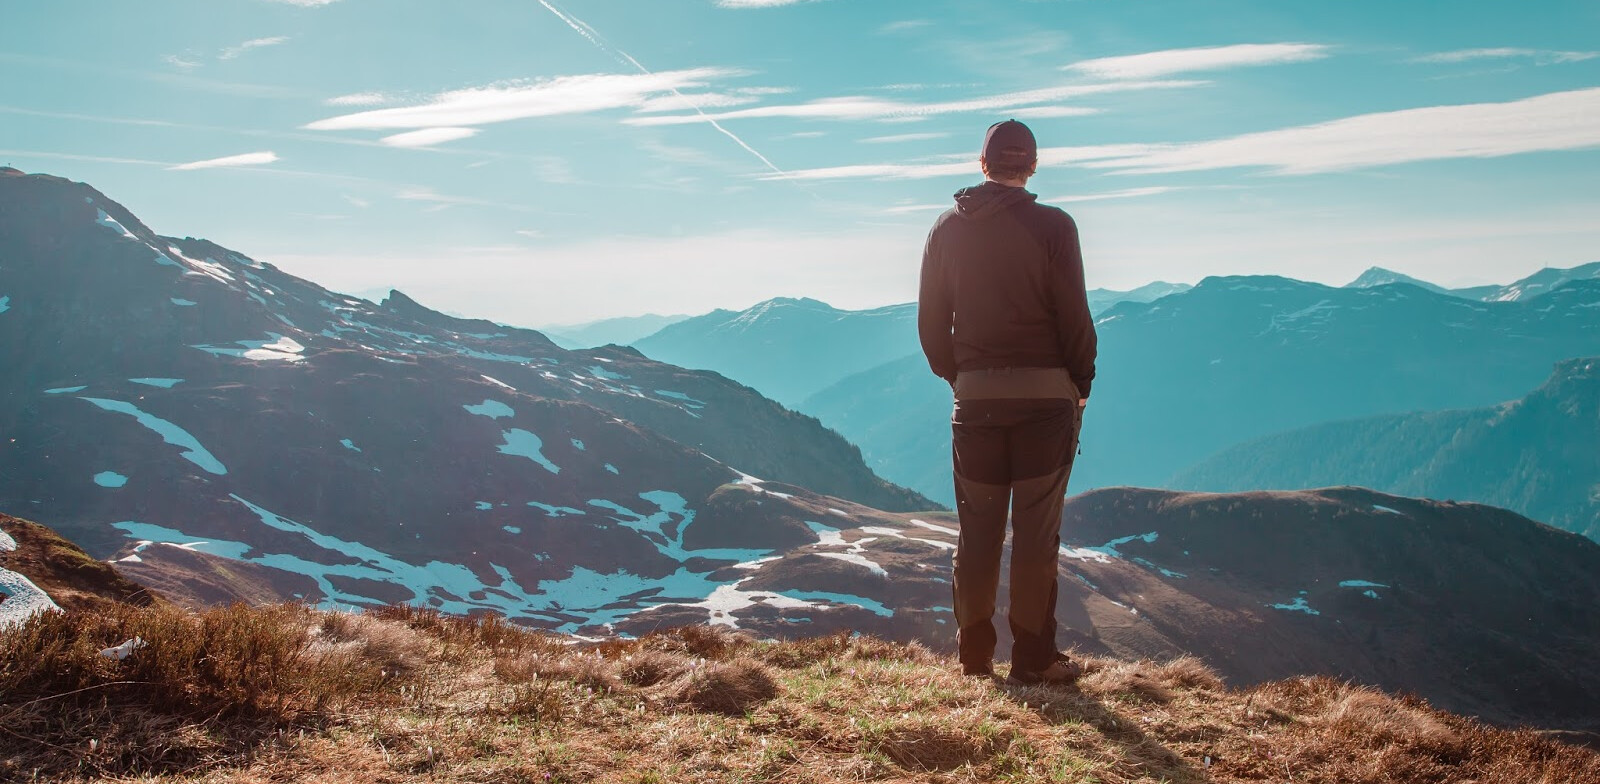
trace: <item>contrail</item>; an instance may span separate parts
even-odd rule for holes
[[[586,23],[562,11],[547,0],[537,0],[540,4],[605,53],[609,54],[620,61],[624,60],[645,75],[654,76],[652,72],[623,50],[611,44],[593,28]],[[791,176],[750,145],[706,114],[701,108],[675,88],[668,87],[672,94],[695,111],[699,116],[717,130],[731,139],[742,148],[754,156],[775,173],[786,180]]]

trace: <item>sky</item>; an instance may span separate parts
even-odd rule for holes
[[[988,124],[1013,117],[1033,127],[1042,153],[1030,190],[1078,220],[1089,287],[1126,289],[1156,280],[1194,283],[1210,275],[1270,274],[1341,285],[1375,264],[1448,286],[1510,281],[1546,266],[1565,267],[1600,260],[1600,5],[1588,0],[1290,0],[225,0],[0,0],[11,35],[0,38],[0,163],[91,183],[164,235],[203,237],[336,290],[376,299],[394,287],[437,309],[524,326],[572,324],[616,316],[740,309],[773,296],[813,297],[842,308],[865,308],[914,300],[922,240],[956,189],[982,181],[975,157]]]

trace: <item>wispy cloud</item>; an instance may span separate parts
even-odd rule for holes
[[[218,56],[218,60],[229,60],[234,59],[250,50],[283,44],[291,39],[285,36],[274,36],[253,39],[245,41],[240,44],[223,49]]]
[[[929,132],[925,133],[911,133],[872,137],[858,140],[863,143],[896,143],[938,139],[947,137],[951,134],[944,132]]]
[[[250,166],[268,164],[279,160],[278,156],[270,151],[262,151],[178,164],[169,168],[173,170],[194,170],[225,167]]]
[[[422,186],[404,186],[394,193],[395,198],[408,201],[422,202],[430,204],[426,211],[439,211],[454,206],[463,205],[499,208],[517,212],[535,213],[545,211],[522,205],[499,202],[485,199],[444,194],[439,193],[430,188]]]
[[[716,0],[717,5],[724,8],[758,8],[782,6],[815,1],[813,0]]]
[[[183,70],[190,70],[199,67],[201,64],[199,60],[193,59],[194,55],[191,54],[189,59],[176,55],[169,54],[162,57],[162,61],[168,64]]]
[[[932,26],[932,21],[925,19],[910,19],[891,22],[886,24],[879,28],[878,33],[889,34],[900,33]]]
[[[335,106],[371,106],[386,103],[390,100],[385,94],[378,92],[362,92],[338,96],[324,100],[324,105]]]
[[[1501,47],[1458,50],[1438,53],[1413,58],[1412,62],[1425,63],[1458,63],[1478,60],[1499,59],[1530,59],[1541,65],[1577,62],[1600,57],[1600,52],[1541,50],[1521,48],[1507,48]]]
[[[1600,147],[1600,87],[1547,94],[1510,102],[1438,106],[1354,116],[1320,124],[1287,128],[1204,142],[1161,146],[1117,159],[1086,162],[1086,166],[1130,173],[1182,172],[1245,167],[1265,168],[1280,174],[1312,174],[1430,160],[1498,157],[1530,152],[1568,150]]]
[[[338,0],[273,0],[271,1],[303,7],[317,7],[329,5]]]
[[[1183,189],[1175,186],[1150,186],[1097,193],[1077,194],[1044,199],[1048,203],[1075,203],[1132,198],[1164,194]]]
[[[1245,44],[1165,50],[1140,54],[1092,59],[1066,65],[1063,69],[1094,77],[1112,79],[1147,79],[1183,73],[1298,62],[1320,59],[1328,56],[1329,46],[1301,43],[1274,43],[1270,44]]]
[[[623,122],[638,125],[663,125],[688,124],[709,120],[776,118],[835,120],[878,120],[915,119],[943,114],[988,111],[1005,111],[1092,95],[1140,90],[1181,88],[1202,85],[1205,81],[1136,81],[1081,85],[1066,85],[986,96],[971,99],[940,102],[915,102],[860,96],[850,96],[819,99],[799,104],[774,105],[699,115],[676,115],[626,118]],[[1075,113],[1084,114],[1098,111],[1090,107],[1074,108]]]
[[[1313,125],[1291,127],[1199,142],[1042,148],[1039,152],[1039,168],[1077,166],[1130,174],[1201,171],[1234,168],[1264,168],[1281,175],[1301,175],[1342,171],[1430,160],[1498,157],[1531,152],[1600,148],[1600,87],[1548,94],[1510,102],[1438,106],[1353,116]],[[860,164],[791,171],[789,177],[805,180],[862,179],[892,180],[974,175],[977,165],[964,154],[900,163]]]
[[[478,129],[458,127],[438,127],[400,133],[382,138],[379,142],[389,146],[407,148],[420,148],[472,137],[478,133]]]
[[[868,179],[888,180],[921,179],[949,176],[973,176],[980,173],[976,152],[963,154],[947,155],[907,163],[861,164],[798,170],[790,172],[790,177],[807,180]],[[1119,159],[1146,153],[1157,148],[1153,145],[1128,144],[1040,148],[1038,167],[1045,168],[1079,164],[1096,160]]]
[[[558,77],[529,83],[481,87],[445,92],[420,105],[382,109],[337,116],[313,122],[303,127],[314,130],[376,129],[381,130],[471,126],[536,117],[587,113],[612,109],[636,107],[671,90],[703,88],[713,79],[738,74],[733,70],[718,68],[697,68],[646,74],[597,74]]]

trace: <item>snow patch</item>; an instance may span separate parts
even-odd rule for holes
[[[1381,505],[1373,505],[1373,510],[1384,513],[1405,516],[1405,513],[1390,507]]]
[[[93,480],[96,485],[108,488],[122,488],[127,482],[128,477],[112,471],[104,471],[94,475]]]
[[[586,448],[584,442],[578,439],[570,439],[571,443],[574,447],[580,451],[586,451]]]
[[[118,234],[119,236],[137,241],[138,237],[126,229],[122,224],[112,217],[102,209],[97,209],[97,215],[96,224]]]
[[[1300,612],[1315,616],[1321,615],[1320,611],[1315,610],[1309,606],[1305,597],[1301,596],[1293,599],[1290,603],[1285,604],[1281,603],[1265,605],[1271,608],[1288,611]]]
[[[166,443],[179,447],[183,450],[180,455],[209,473],[216,475],[227,475],[227,468],[206,449],[194,436],[175,424],[151,415],[128,403],[120,401],[84,397],[80,398],[102,409],[131,416],[141,425],[161,436]]]
[[[505,443],[499,446],[498,450],[505,454],[524,457],[536,463],[553,474],[558,474],[561,469],[545,457],[542,453],[542,441],[537,435],[522,429],[512,429],[501,432]]]
[[[0,313],[4,313],[10,309],[10,296],[5,296],[0,298]]]
[[[1355,588],[1355,587],[1366,588],[1389,588],[1390,586],[1385,584],[1381,584],[1364,580],[1346,580],[1339,583],[1340,587]]]
[[[542,510],[550,517],[556,517],[572,515],[585,515],[586,513],[581,510],[563,506],[555,506],[536,501],[528,501],[525,505]]]
[[[610,473],[616,475],[620,475],[619,470],[613,465],[608,463],[604,465],[604,469]]]
[[[474,405],[463,405],[464,409],[474,415],[487,417],[493,419],[511,417],[515,416],[515,411],[509,406],[501,402],[486,398],[482,404]]]
[[[945,526],[938,525],[917,519],[910,519],[909,523],[923,528],[947,534],[953,536],[959,537],[959,530]]]
[[[494,378],[484,375],[480,375],[480,377],[489,382],[511,391],[516,391],[515,388]]]
[[[520,527],[510,526],[502,526],[502,530],[508,533],[513,534],[519,534],[523,531]]]
[[[486,511],[494,508],[494,503],[483,501],[477,501],[475,504],[475,508],[480,511]]]
[[[200,344],[191,347],[213,354],[231,356],[256,361],[274,361],[299,362],[304,360],[303,353],[304,347],[296,341],[277,333],[267,332],[271,339],[266,341],[239,340],[233,342],[243,348],[223,347]]]
[[[48,389],[44,390],[44,394],[62,394],[75,393],[87,389],[87,386],[75,386],[73,387],[68,387]]]
[[[178,306],[191,307],[196,305],[196,302],[186,299],[173,297],[169,299],[172,304]]]
[[[177,384],[182,383],[185,379],[147,377],[145,378],[129,378],[128,382],[144,385],[162,388],[171,388]]]
[[[846,553],[818,553],[823,557],[842,561],[864,567],[874,574],[881,577],[887,577],[887,572],[882,566],[860,554],[848,552]]]
[[[362,449],[354,445],[351,439],[346,438],[340,440],[340,444],[347,449],[358,453],[362,452]]]

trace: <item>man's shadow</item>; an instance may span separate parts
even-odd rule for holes
[[[1106,703],[1115,701],[1115,695],[1093,695],[1082,690],[1076,685],[1051,686],[1013,684],[997,678],[997,687],[1012,701],[1034,712],[1051,725],[1058,726],[1082,724],[1092,728],[1123,752],[1120,760],[1103,760],[1124,774],[1147,776],[1156,780],[1182,784],[1211,781],[1203,769],[1193,764],[1144,731],[1137,718],[1126,715]],[[1160,686],[1152,683],[1147,691],[1136,684],[1127,693],[1130,699],[1157,704],[1171,698]]]

